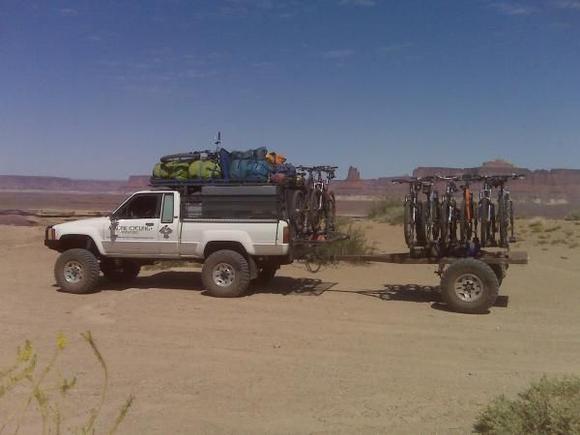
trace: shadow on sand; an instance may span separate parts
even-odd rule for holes
[[[326,292],[347,293],[375,298],[385,301],[398,301],[420,303],[430,303],[433,309],[444,311],[449,311],[441,301],[440,290],[439,286],[429,286],[414,284],[385,284],[382,289],[359,290],[344,290],[336,288],[337,282],[325,282],[319,279],[307,278],[294,278],[283,276],[278,276],[273,279],[271,283],[264,285],[251,285],[247,297],[256,294],[266,294],[312,296],[320,296]],[[157,289],[197,291],[206,296],[201,279],[201,273],[197,271],[162,271],[149,276],[141,276],[127,284],[112,283],[102,279],[97,291],[122,291],[128,289]],[[494,306],[503,308],[507,307],[509,301],[507,296],[499,296]]]

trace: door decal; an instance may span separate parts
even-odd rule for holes
[[[167,225],[165,225],[158,231],[163,235],[165,239],[169,239],[169,235],[174,231]]]

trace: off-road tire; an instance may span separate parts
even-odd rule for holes
[[[116,266],[114,260],[104,259],[101,263],[100,267],[106,279],[112,282],[118,282],[120,283],[129,282],[135,279],[138,275],[141,268],[139,264],[130,260],[123,260],[119,266]]]
[[[95,291],[99,278],[100,269],[98,260],[93,253],[85,249],[75,248],[63,252],[58,258],[54,267],[54,274],[58,287],[65,292],[77,294],[87,294]],[[77,277],[72,276],[71,273],[66,271],[77,270]],[[78,282],[74,280],[78,278]]]
[[[279,267],[271,266],[263,266],[258,269],[258,276],[253,282],[259,285],[266,285],[270,283],[273,279]]]
[[[499,284],[495,273],[489,265],[479,260],[471,258],[465,258],[457,261],[451,264],[444,272],[441,281],[441,295],[444,302],[454,311],[463,313],[474,314],[486,313],[495,302],[497,298],[499,290]],[[457,286],[461,287],[462,282],[468,286],[472,282],[476,282],[476,287],[480,292],[470,300],[461,297],[456,290]]]
[[[247,291],[250,281],[250,275],[249,264],[245,257],[236,251],[228,250],[221,250],[215,252],[208,257],[203,264],[201,276],[203,284],[210,295],[216,297],[227,298],[240,297]],[[224,276],[221,285],[216,279],[215,275],[218,274],[218,267],[222,268],[227,277]],[[230,276],[228,270],[234,272]]]

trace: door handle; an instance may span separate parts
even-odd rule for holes
[[[148,222],[144,224],[147,226],[153,226],[154,224],[155,223]]]

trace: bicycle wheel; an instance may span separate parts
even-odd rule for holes
[[[325,230],[326,233],[335,231],[336,227],[335,228],[336,208],[336,202],[334,193],[330,192],[325,195],[324,208]]]
[[[306,214],[305,207],[306,203],[304,191],[300,190],[294,190],[290,192],[288,202],[288,213],[291,225],[292,225],[296,233],[296,234],[300,235],[304,233],[305,229],[305,222]]]
[[[498,205],[499,231],[499,241],[500,247],[507,248],[509,244],[508,239],[508,228],[509,224],[508,207],[507,200],[504,196],[499,200]]]
[[[515,243],[516,241],[515,232],[514,215],[514,211],[513,202],[510,198],[509,200],[508,213],[509,214],[510,234],[510,238],[509,242],[511,243]]]
[[[412,249],[414,247],[415,235],[415,230],[414,207],[410,200],[407,198],[404,204],[404,233],[405,241],[408,247]]]
[[[418,239],[422,237],[423,244],[426,246],[431,246],[433,239],[433,223],[431,215],[431,209],[430,204],[423,203],[419,203],[421,214],[421,229],[417,231]]]
[[[416,237],[416,241],[415,246],[425,246],[428,244],[427,235],[427,229],[425,219],[426,219],[425,212],[425,208],[423,202],[417,202],[416,207],[415,219]]]
[[[446,200],[444,200],[441,205],[440,224],[440,239],[441,243],[445,246],[449,244],[450,224],[450,217],[449,215],[450,211],[449,202]]]
[[[438,199],[430,201],[430,213],[432,225],[432,236],[431,240],[434,242],[438,241],[439,239],[441,229],[440,226],[441,212],[440,205]]]
[[[468,210],[469,204],[464,202],[461,209],[460,218],[460,241],[462,244],[466,244],[470,242],[473,236],[473,230],[472,213]]]
[[[480,245],[483,247],[487,247],[490,240],[490,228],[491,224],[490,219],[490,201],[486,198],[482,198],[479,203],[480,239]]]
[[[308,225],[313,234],[319,233],[321,224],[322,212],[324,211],[320,208],[321,204],[321,197],[322,193],[317,190],[313,190],[309,196],[308,201]]]

